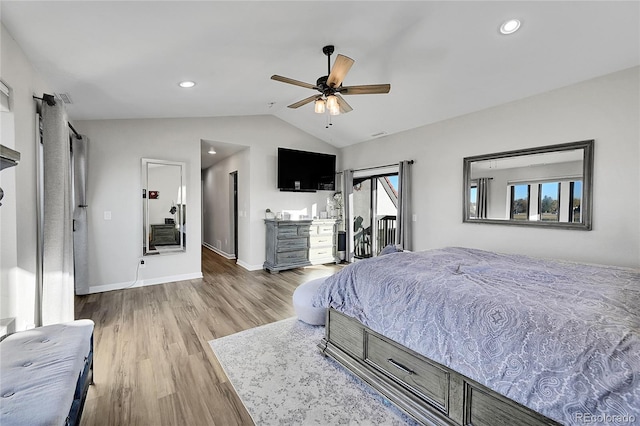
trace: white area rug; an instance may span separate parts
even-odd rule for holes
[[[230,380],[256,425],[416,425],[413,420],[399,411],[386,400],[332,360],[321,355],[316,346],[324,335],[324,327],[311,326],[291,318],[221,338],[209,342]]]

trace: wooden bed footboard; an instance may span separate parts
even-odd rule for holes
[[[325,355],[329,356],[374,388],[400,409],[422,424],[454,426],[491,426],[508,425],[531,426],[558,425],[560,424],[471,380],[458,373],[392,341],[368,328],[356,320],[332,309],[327,309],[326,336],[318,346]]]

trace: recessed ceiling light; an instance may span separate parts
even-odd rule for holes
[[[515,19],[511,19],[506,21],[501,25],[500,30],[501,33],[506,35],[511,34],[515,32],[519,29],[521,24],[519,20]]]
[[[191,81],[183,81],[179,83],[179,86],[183,88],[190,88],[195,86],[195,82]]]
[[[211,147],[208,152],[210,154],[216,154],[216,152],[213,147]]]

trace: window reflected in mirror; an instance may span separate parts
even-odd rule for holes
[[[529,226],[547,226],[574,229],[591,229],[590,205],[591,201],[591,179],[593,164],[593,140],[470,157],[464,158],[464,200],[463,221],[477,223],[515,224]]]

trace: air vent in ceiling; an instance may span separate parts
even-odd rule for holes
[[[72,104],[73,102],[69,94],[67,93],[55,93],[55,97],[60,100],[65,104]]]
[[[373,137],[373,138],[383,136],[387,134],[388,133],[384,131],[380,131],[380,132],[375,133],[370,136]]]

